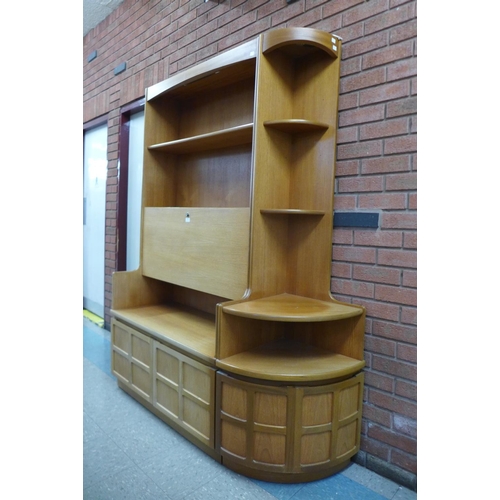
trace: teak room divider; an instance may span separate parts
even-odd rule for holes
[[[363,348],[365,313],[362,307],[336,301],[330,294],[334,175],[341,40],[333,34],[306,28],[275,29],[147,89],[146,98],[141,262],[138,270],[113,274],[112,368],[120,387],[209,455],[231,469],[251,477],[278,482],[307,481],[325,477],[345,467],[359,449],[363,385]]]

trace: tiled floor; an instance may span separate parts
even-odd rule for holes
[[[232,472],[222,466],[199,450],[118,388],[110,369],[110,333],[84,318],[83,331],[84,377],[83,428],[83,475],[84,499],[93,500],[196,500],[236,499],[323,500],[331,499],[344,500],[381,500],[385,499],[404,500],[416,499],[416,493],[400,486],[354,463],[336,476],[314,482],[298,484],[278,484],[252,480]]]

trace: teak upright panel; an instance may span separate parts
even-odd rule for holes
[[[284,28],[271,31],[148,88],[146,96],[141,258],[138,270],[113,274],[112,369],[121,387],[214,459],[245,475],[280,482],[308,481],[329,475],[345,467],[359,448],[363,385],[363,347],[365,312],[362,307],[337,301],[330,294],[330,275],[339,73],[341,40],[333,34],[306,28]]]

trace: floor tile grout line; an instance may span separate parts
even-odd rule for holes
[[[139,470],[156,486],[165,496],[165,500],[172,500],[172,499],[162,487],[145,471],[141,466],[137,464],[136,466],[138,470]]]
[[[389,500],[394,500],[398,494],[399,492],[403,490],[403,487],[402,486],[398,486],[398,488],[394,494]]]
[[[135,468],[134,465],[129,465],[125,466],[121,469],[112,473],[111,475],[103,476],[101,480],[96,481],[85,487],[84,485],[83,489],[84,491],[96,486],[97,485],[105,482],[108,481],[116,476],[117,476],[125,471],[130,470]],[[93,474],[89,477],[91,478],[97,475],[98,474],[97,472]]]
[[[179,500],[182,500],[188,496],[188,495],[192,495],[205,486],[209,484],[222,474],[224,471],[221,469],[217,474],[212,477],[206,482],[197,487],[196,489],[182,496],[183,497]]]
[[[111,375],[105,371],[99,366],[90,359],[88,357],[84,356],[84,357],[88,362],[92,363],[92,365],[98,369],[105,375],[112,380],[116,381],[116,377],[112,375]]]
[[[292,494],[293,495],[289,497],[288,500],[293,500],[293,496],[294,497],[300,492],[304,489],[305,485],[305,484],[301,486],[296,492]]]
[[[131,460],[131,462],[143,472],[147,475],[145,471],[142,469],[141,465],[142,461],[138,461],[128,454],[126,450],[120,445],[112,435],[112,433],[110,433],[101,427],[87,410],[87,415],[103,433],[108,439],[112,441],[114,445],[122,451],[127,458]],[[160,450],[153,455],[149,457],[146,461],[152,460],[153,459],[161,454]],[[169,424],[164,424],[167,425]]]
[[[384,493],[380,491],[380,488],[373,487],[370,481],[358,480],[355,478],[350,477],[344,473],[346,471],[342,471],[341,474],[348,479],[360,485],[381,496],[389,500],[393,500],[402,486],[395,483],[389,479],[382,476],[379,477],[388,483],[394,484],[395,492],[389,496],[389,495]],[[376,475],[376,473],[368,469],[364,468],[370,474]],[[356,463],[352,465],[357,465]]]
[[[126,470],[130,469],[134,469],[138,470],[146,476],[165,496],[165,500],[171,500],[166,491],[141,467],[141,463],[133,459],[126,451],[112,436],[109,432],[102,428],[94,418],[93,419],[91,415],[87,410],[87,417],[92,419],[93,422],[114,445],[131,461],[131,464],[116,472],[110,476],[106,477],[101,480],[84,488],[84,490],[96,485],[97,484],[106,481],[110,478],[114,477]],[[147,461],[152,460],[162,452],[157,452],[156,454],[148,458]],[[104,371],[103,373],[107,375]]]

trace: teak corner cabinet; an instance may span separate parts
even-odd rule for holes
[[[267,33],[146,89],[141,258],[139,270],[113,273],[112,326],[112,369],[120,387],[209,455],[231,469],[248,476],[276,482],[298,482],[319,479],[341,470],[359,449],[363,386],[363,349],[365,314],[363,307],[336,301],[330,293],[334,177],[341,40],[330,33],[304,28],[282,28]]]

